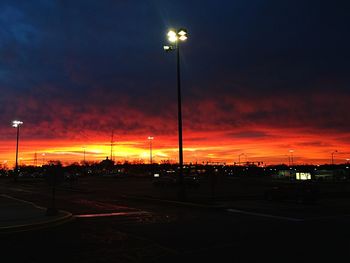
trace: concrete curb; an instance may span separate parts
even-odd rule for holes
[[[61,210],[58,210],[59,214],[61,214],[60,216],[56,216],[56,217],[28,224],[20,224],[2,227],[0,227],[0,235],[5,234],[23,232],[37,230],[45,228],[57,226],[68,222],[74,219],[73,215],[69,212]],[[6,195],[1,195],[1,196],[29,204],[36,208],[44,211],[46,208],[41,207],[31,202],[19,199]]]

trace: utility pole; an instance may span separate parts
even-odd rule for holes
[[[110,160],[113,161],[113,153],[114,139],[114,132],[112,129],[111,139],[111,143],[110,148],[111,146],[110,153]]]
[[[149,142],[150,153],[150,157],[149,164],[152,165],[153,164],[152,155],[152,142],[154,138],[153,136],[149,136],[148,138]]]
[[[34,165],[36,168],[37,164],[37,152],[35,152],[34,155]]]

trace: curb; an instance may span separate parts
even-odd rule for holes
[[[73,215],[69,212],[61,210],[58,210],[59,214],[63,214],[61,216],[46,220],[33,223],[29,224],[21,224],[3,227],[0,227],[0,235],[5,234],[23,232],[37,230],[45,228],[57,226],[71,221],[74,219]],[[30,204],[31,205],[38,209],[42,210],[46,210],[46,208],[41,207],[31,202],[19,199],[6,195],[0,195],[2,196],[11,199],[19,201]]]

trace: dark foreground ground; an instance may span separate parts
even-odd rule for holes
[[[255,182],[251,184],[242,183],[238,178],[233,184],[231,194],[226,193],[220,196],[219,191],[214,199],[210,188],[203,183],[200,188],[190,190],[191,203],[198,203],[188,205],[172,202],[158,201],[154,198],[168,199],[176,195],[174,188],[158,189],[152,187],[151,179],[142,179],[86,178],[73,185],[65,184],[57,190],[57,204],[60,209],[72,212],[76,216],[73,221],[59,226],[33,231],[0,235],[1,262],[145,262],[297,262],[346,262],[350,255],[350,229],[349,225],[350,201],[347,197],[332,196],[311,204],[301,204],[289,201],[274,202],[262,200],[263,190],[269,186]],[[49,202],[50,192],[46,184],[39,180],[20,181],[16,184],[5,179],[0,181],[0,193],[34,202],[45,207]]]

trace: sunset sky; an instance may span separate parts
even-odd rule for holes
[[[13,119],[24,121],[20,131],[20,164],[33,164],[35,151],[38,165],[51,160],[61,160],[65,163],[83,160],[84,147],[87,161],[100,161],[110,155],[111,134],[113,130],[115,143],[113,154],[116,161],[149,160],[149,135],[154,136],[153,145],[154,160],[158,162],[162,160],[178,161],[177,140],[176,59],[175,53],[165,53],[161,47],[167,43],[166,34],[169,28],[186,27],[190,37],[182,47],[182,69],[184,162],[237,162],[239,154],[242,161],[262,161],[268,164],[287,163],[293,149],[294,163],[330,163],[332,151],[338,151],[334,156],[336,163],[344,163],[350,156],[350,26],[349,6],[342,1],[258,0],[185,1],[149,0],[103,0],[99,1],[71,0],[1,0],[0,7],[0,164],[13,165],[15,158],[16,130],[10,126]]]

